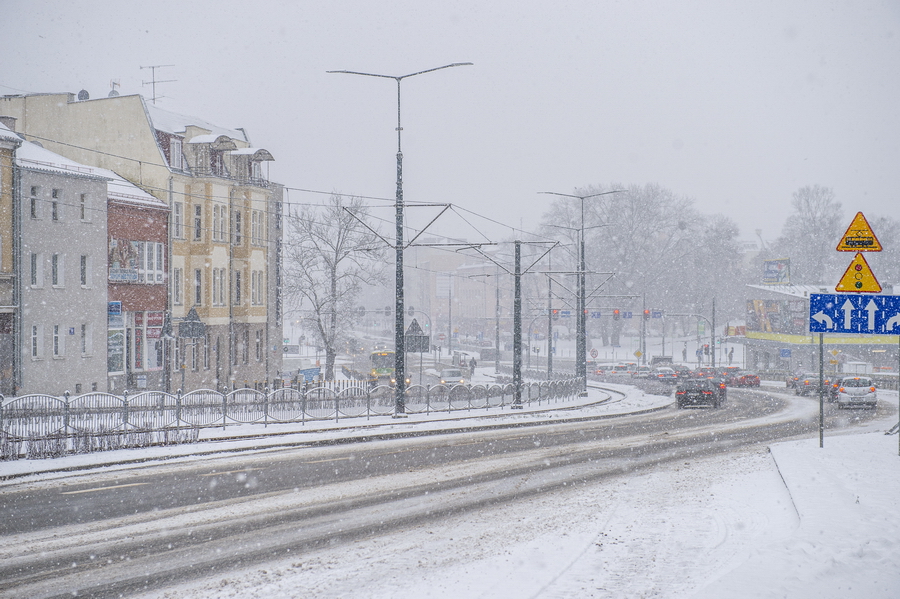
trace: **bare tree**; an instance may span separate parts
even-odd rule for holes
[[[385,244],[363,224],[369,216],[360,198],[347,199],[334,193],[323,207],[303,207],[291,214],[288,220],[289,237],[285,245],[285,268],[286,294],[303,314],[302,323],[322,344],[325,354],[325,377],[333,380],[335,358],[341,341],[346,339],[357,314],[355,305],[362,286],[383,283]]]
[[[818,284],[835,277],[833,272],[837,267],[837,256],[834,249],[847,223],[843,224],[843,215],[840,202],[836,201],[834,193],[830,188],[815,185],[801,188],[793,194],[792,206],[793,211],[786,220],[780,237],[774,244],[775,251],[791,259],[791,279],[793,283]]]

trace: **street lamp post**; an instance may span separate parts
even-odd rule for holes
[[[583,382],[582,394],[586,394],[587,390],[586,337],[586,316],[585,312],[586,302],[586,293],[585,276],[586,272],[585,257],[584,224],[584,200],[590,198],[621,192],[625,190],[614,190],[606,192],[584,195],[565,194],[554,192],[540,192],[540,193],[578,199],[580,200],[579,255],[576,337],[576,378],[581,378]]]
[[[405,417],[405,395],[406,389],[405,372],[404,313],[403,239],[403,210],[404,206],[402,186],[401,109],[401,83],[403,79],[430,72],[452,67],[471,65],[474,63],[456,63],[399,76],[359,72],[343,70],[337,71],[328,71],[328,73],[339,73],[393,79],[397,84],[397,127],[398,147],[397,151],[395,220],[396,234],[395,257],[395,289],[396,293],[395,316],[395,410],[394,417]]]

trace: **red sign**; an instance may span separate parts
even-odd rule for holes
[[[163,326],[164,322],[164,312],[160,311],[154,312],[147,312],[147,326],[155,327],[159,327]]]

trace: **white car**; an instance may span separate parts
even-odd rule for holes
[[[875,408],[877,401],[877,391],[874,382],[871,378],[863,376],[857,376],[853,377],[845,377],[840,380],[837,386],[836,399],[839,408],[851,406],[861,406]]]

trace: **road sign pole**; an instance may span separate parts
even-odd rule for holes
[[[819,429],[820,448],[824,447],[824,333],[819,332],[819,400],[820,406]]]

